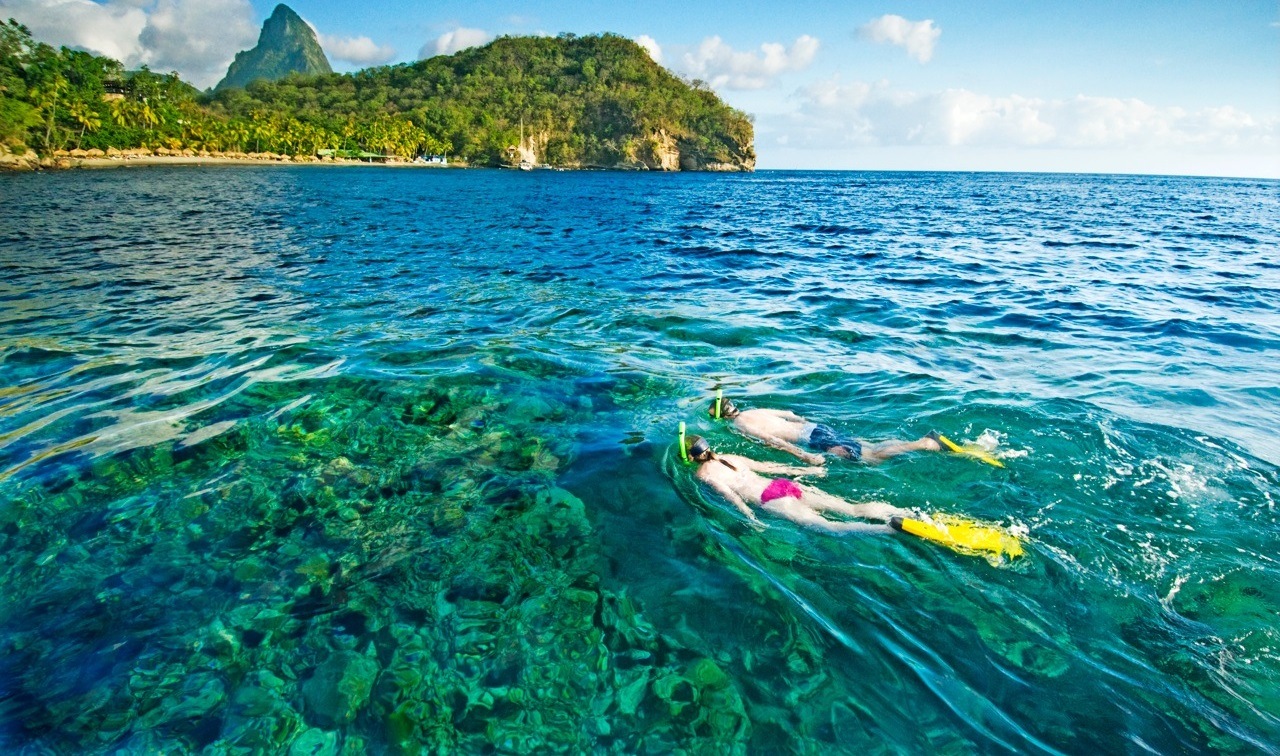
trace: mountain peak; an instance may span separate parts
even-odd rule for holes
[[[286,5],[278,4],[263,25],[257,44],[253,49],[238,53],[229,68],[226,77],[214,88],[218,90],[235,87],[245,87],[256,79],[277,80],[291,73],[314,75],[331,73],[332,69],[317,39],[314,31],[299,15]]]

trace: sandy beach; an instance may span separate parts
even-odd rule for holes
[[[366,166],[405,168],[467,168],[465,163],[442,164],[436,163],[417,163],[400,160],[391,160],[376,162],[347,159],[294,157],[268,154],[264,156],[252,155],[235,156],[219,155],[136,155],[80,157],[63,155],[41,158],[30,152],[20,156],[11,154],[0,155],[0,171],[7,170],[21,171],[28,170],[101,169],[159,166],[224,166],[287,165],[313,165],[343,167]]]

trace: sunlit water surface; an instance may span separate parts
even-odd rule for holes
[[[1280,212],[1276,182],[1129,177],[765,172],[738,176],[241,167],[126,170],[0,177],[0,749],[43,751],[429,751],[802,752],[1276,752],[1280,737],[1280,387]],[[996,564],[905,536],[836,538],[775,521],[759,533],[693,482],[671,444],[680,420],[724,450],[785,462],[704,416],[716,386],[752,406],[787,408],[868,438],[915,438],[932,429],[994,449],[1003,470],[954,455],[917,454],[873,468],[835,461],[822,486],[849,498],[972,516],[1027,532],[1028,556]]]

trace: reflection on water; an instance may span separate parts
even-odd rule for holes
[[[675,751],[1058,750],[1269,751],[1280,738],[1276,428],[1280,406],[1267,356],[1280,344],[1275,183],[1128,177],[769,173],[729,177],[241,168],[143,170],[6,177],[2,190],[11,223],[0,229],[0,542],[0,746],[68,751],[235,749]],[[999,567],[912,539],[823,537],[776,521],[759,533],[695,483],[670,452],[679,420],[727,451],[782,460],[704,418],[705,400],[718,385],[752,406],[786,407],[870,438],[915,437],[932,428],[990,447],[1007,465],[1000,470],[954,455],[922,454],[873,468],[833,462],[822,487],[849,497],[972,516],[1026,530],[1030,555]]]

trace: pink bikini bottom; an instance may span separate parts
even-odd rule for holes
[[[802,497],[802,489],[795,483],[788,479],[773,479],[761,494],[761,502],[766,503],[776,499],[789,497],[799,499]]]

